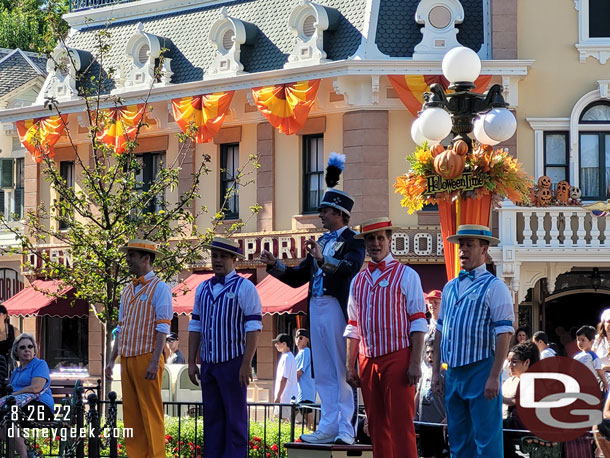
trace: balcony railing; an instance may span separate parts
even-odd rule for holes
[[[518,207],[509,202],[504,202],[499,210],[499,232],[502,246],[513,246],[517,248],[574,249],[587,249],[606,248],[610,247],[610,224],[605,217],[598,217],[588,210],[578,206],[548,207],[544,208],[534,207]]]
[[[70,12],[72,12],[103,7],[121,3],[126,3],[131,2],[137,0],[70,0]]]

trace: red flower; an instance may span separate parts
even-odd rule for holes
[[[272,449],[275,453],[276,452],[278,451],[278,447],[277,444],[273,444],[271,448],[271,451]]]
[[[262,439],[260,437],[254,436],[252,439],[253,441],[262,442]]]
[[[255,445],[251,448],[254,450],[258,450],[260,448],[256,445]]]
[[[165,439],[169,441],[173,440],[173,437],[170,435],[166,435]]]

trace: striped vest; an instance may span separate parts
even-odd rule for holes
[[[243,355],[245,348],[245,318],[242,310],[238,302],[238,291],[245,278],[235,275],[227,280],[220,293],[214,299],[212,280],[207,280],[204,284],[200,297],[201,343],[200,355],[203,362],[216,363],[228,361]]]
[[[153,352],[155,344],[156,310],[152,303],[152,299],[157,286],[161,281],[158,277],[154,276],[148,283],[140,288],[136,294],[135,287],[131,282],[126,286],[122,298],[123,307],[122,320],[119,324],[121,327],[121,340],[120,355],[124,357],[130,357]]]
[[[410,322],[408,314],[406,301],[401,289],[401,281],[407,267],[395,260],[392,260],[374,283],[370,271],[366,269],[360,272],[355,278],[353,288],[353,294],[357,307],[357,324],[361,338],[359,352],[367,357],[376,357],[381,356],[404,349],[410,345],[409,338]]]
[[[486,301],[487,292],[492,282],[499,280],[488,271],[475,279],[475,280],[461,296],[458,291],[459,281],[456,277],[446,289],[447,297],[444,301],[442,324],[441,354],[442,362],[446,362],[449,367],[458,367],[477,362],[490,357],[494,354],[496,338],[489,305]]]

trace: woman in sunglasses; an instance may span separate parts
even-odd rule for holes
[[[11,373],[10,384],[13,388],[12,394],[27,418],[35,420],[48,420],[53,418],[53,412],[54,402],[50,388],[50,372],[46,361],[36,358],[37,348],[34,336],[24,333],[15,338],[11,352],[12,359],[20,365]],[[15,437],[14,442],[14,447],[21,457],[27,457],[28,453],[24,441],[21,437]],[[0,407],[6,402],[4,397],[0,401]]]

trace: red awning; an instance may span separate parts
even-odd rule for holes
[[[417,272],[420,277],[422,286],[424,292],[427,293],[433,290],[438,290],[442,291],[447,281],[447,276],[444,264],[407,264]]]
[[[269,275],[256,285],[262,304],[263,314],[270,314],[279,313],[277,314],[290,313],[295,314],[301,312],[306,313],[307,307],[308,283],[297,288],[293,288],[287,285],[270,275]]]
[[[74,300],[74,293],[72,287],[65,287],[60,291],[59,281],[55,280],[35,280],[32,285],[24,289],[4,302],[3,304],[7,309],[9,315],[27,316],[30,315],[35,316],[40,315],[62,317],[77,317],[88,316],[89,310],[88,302],[80,299]],[[58,298],[44,293],[66,295],[66,298]]]
[[[174,313],[188,315],[192,312],[196,289],[201,282],[210,279],[214,274],[211,272],[198,272],[191,275],[182,282],[172,289],[173,296],[173,309]],[[252,273],[237,273],[248,280],[252,277]]]

